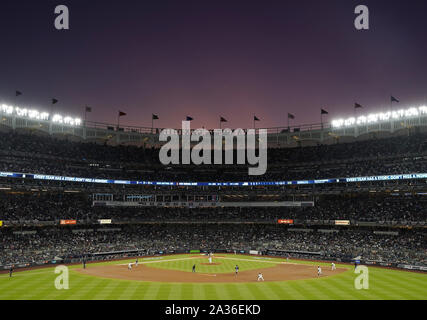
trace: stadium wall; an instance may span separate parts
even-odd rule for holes
[[[305,125],[289,128],[278,127],[274,128],[267,128],[268,136],[268,147],[275,147],[288,148],[304,146],[314,146],[318,144],[329,144],[342,143],[366,140],[374,138],[378,139],[409,134],[419,132],[427,132],[427,115],[360,126],[341,128],[333,128],[328,124]],[[53,123],[49,121],[28,119],[1,113],[0,109],[1,120],[0,125],[0,131],[6,131],[15,130],[21,132],[29,132],[33,134],[48,135],[61,139],[67,139],[77,141],[103,143],[114,145],[120,144],[150,147],[161,147],[158,133],[162,128],[131,127],[127,126],[117,128],[111,124],[88,122],[83,126],[74,126],[63,124]]]

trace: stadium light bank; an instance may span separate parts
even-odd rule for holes
[[[347,119],[337,119],[331,121],[332,128],[350,127],[353,126],[371,124],[380,122],[385,121],[418,117],[418,116],[427,115],[427,106],[420,106],[419,108],[415,107],[382,113],[376,113],[368,114],[367,116],[351,117]]]
[[[16,107],[10,105],[2,104],[0,110],[3,114],[10,115],[14,115],[30,119],[35,120],[49,121],[50,114],[47,112],[39,112],[39,110]],[[83,123],[80,118],[75,118],[68,116],[63,116],[59,114],[54,114],[51,120],[53,123],[64,124],[72,126],[79,126]]]

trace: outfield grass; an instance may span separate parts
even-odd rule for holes
[[[199,283],[166,283],[108,279],[81,274],[75,271],[81,265],[69,267],[69,280],[70,288],[66,290],[57,290],[54,286],[54,280],[59,275],[54,273],[54,268],[39,269],[21,272],[15,272],[11,279],[8,274],[0,274],[0,299],[42,300],[47,299],[76,300],[99,299],[117,299],[180,300],[184,299],[195,300],[216,300],[263,299],[267,300],[302,299],[316,300],[321,299],[408,299],[427,300],[427,274],[417,273],[379,268],[369,267],[370,286],[369,290],[355,290],[354,285],[354,280],[357,275],[349,265],[337,265],[337,267],[347,267],[348,271],[329,277],[277,282],[247,283],[211,283],[207,284]],[[261,261],[275,262],[279,259],[257,260],[252,257],[228,255],[218,266],[201,266],[198,262],[207,262],[207,258],[194,260],[185,259],[195,254],[163,257],[159,260],[147,258],[139,259],[139,263],[147,263],[150,267],[179,270],[191,272],[191,266],[197,261],[197,272],[233,272],[235,264],[239,265],[241,271],[262,268],[276,265],[272,263],[266,263]],[[96,265],[118,264],[134,262],[134,259],[94,264],[88,264],[87,268]],[[329,264],[316,263],[290,260],[290,262],[316,265],[319,264],[329,268]]]

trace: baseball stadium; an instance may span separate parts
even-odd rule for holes
[[[92,122],[51,120],[32,117],[39,111],[22,113],[22,109],[3,104],[1,109],[0,166],[0,300],[276,300],[425,300],[427,296],[426,224],[427,192],[427,114],[424,107],[396,113],[397,120],[378,119],[377,123],[363,124],[341,121],[309,127],[268,129],[268,170],[264,176],[247,176],[247,165],[164,165],[159,162],[159,128],[114,127]]]
[[[1,0],[0,13],[0,298],[4,311],[20,317],[26,310],[32,319],[40,306],[40,316],[65,316],[102,318],[137,317],[163,319],[169,317],[252,316],[256,318],[299,317],[313,313],[312,319],[372,315],[372,309],[385,319],[385,312],[412,312],[427,299],[427,1],[353,0],[252,0],[117,0],[67,1]],[[397,306],[403,300],[412,306]]]

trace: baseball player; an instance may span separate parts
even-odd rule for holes
[[[196,265],[194,264],[192,268],[192,272],[195,273],[196,271]]]
[[[317,267],[318,272],[316,273],[318,273],[318,277],[321,276],[322,272],[320,266]]]
[[[131,270],[132,268],[132,263],[129,263],[128,266],[128,270]]]
[[[237,276],[239,269],[238,265],[236,265],[235,268],[235,276]]]
[[[139,266],[138,265],[138,258],[136,258],[135,267]]]
[[[260,273],[259,272],[257,281],[264,281],[264,279],[262,273]]]
[[[210,265],[212,262],[212,258],[213,257],[209,256],[209,261]]]
[[[332,263],[332,270],[336,270],[336,267],[334,263]]]
[[[13,271],[13,266],[11,266],[9,270],[9,276],[11,279]]]

